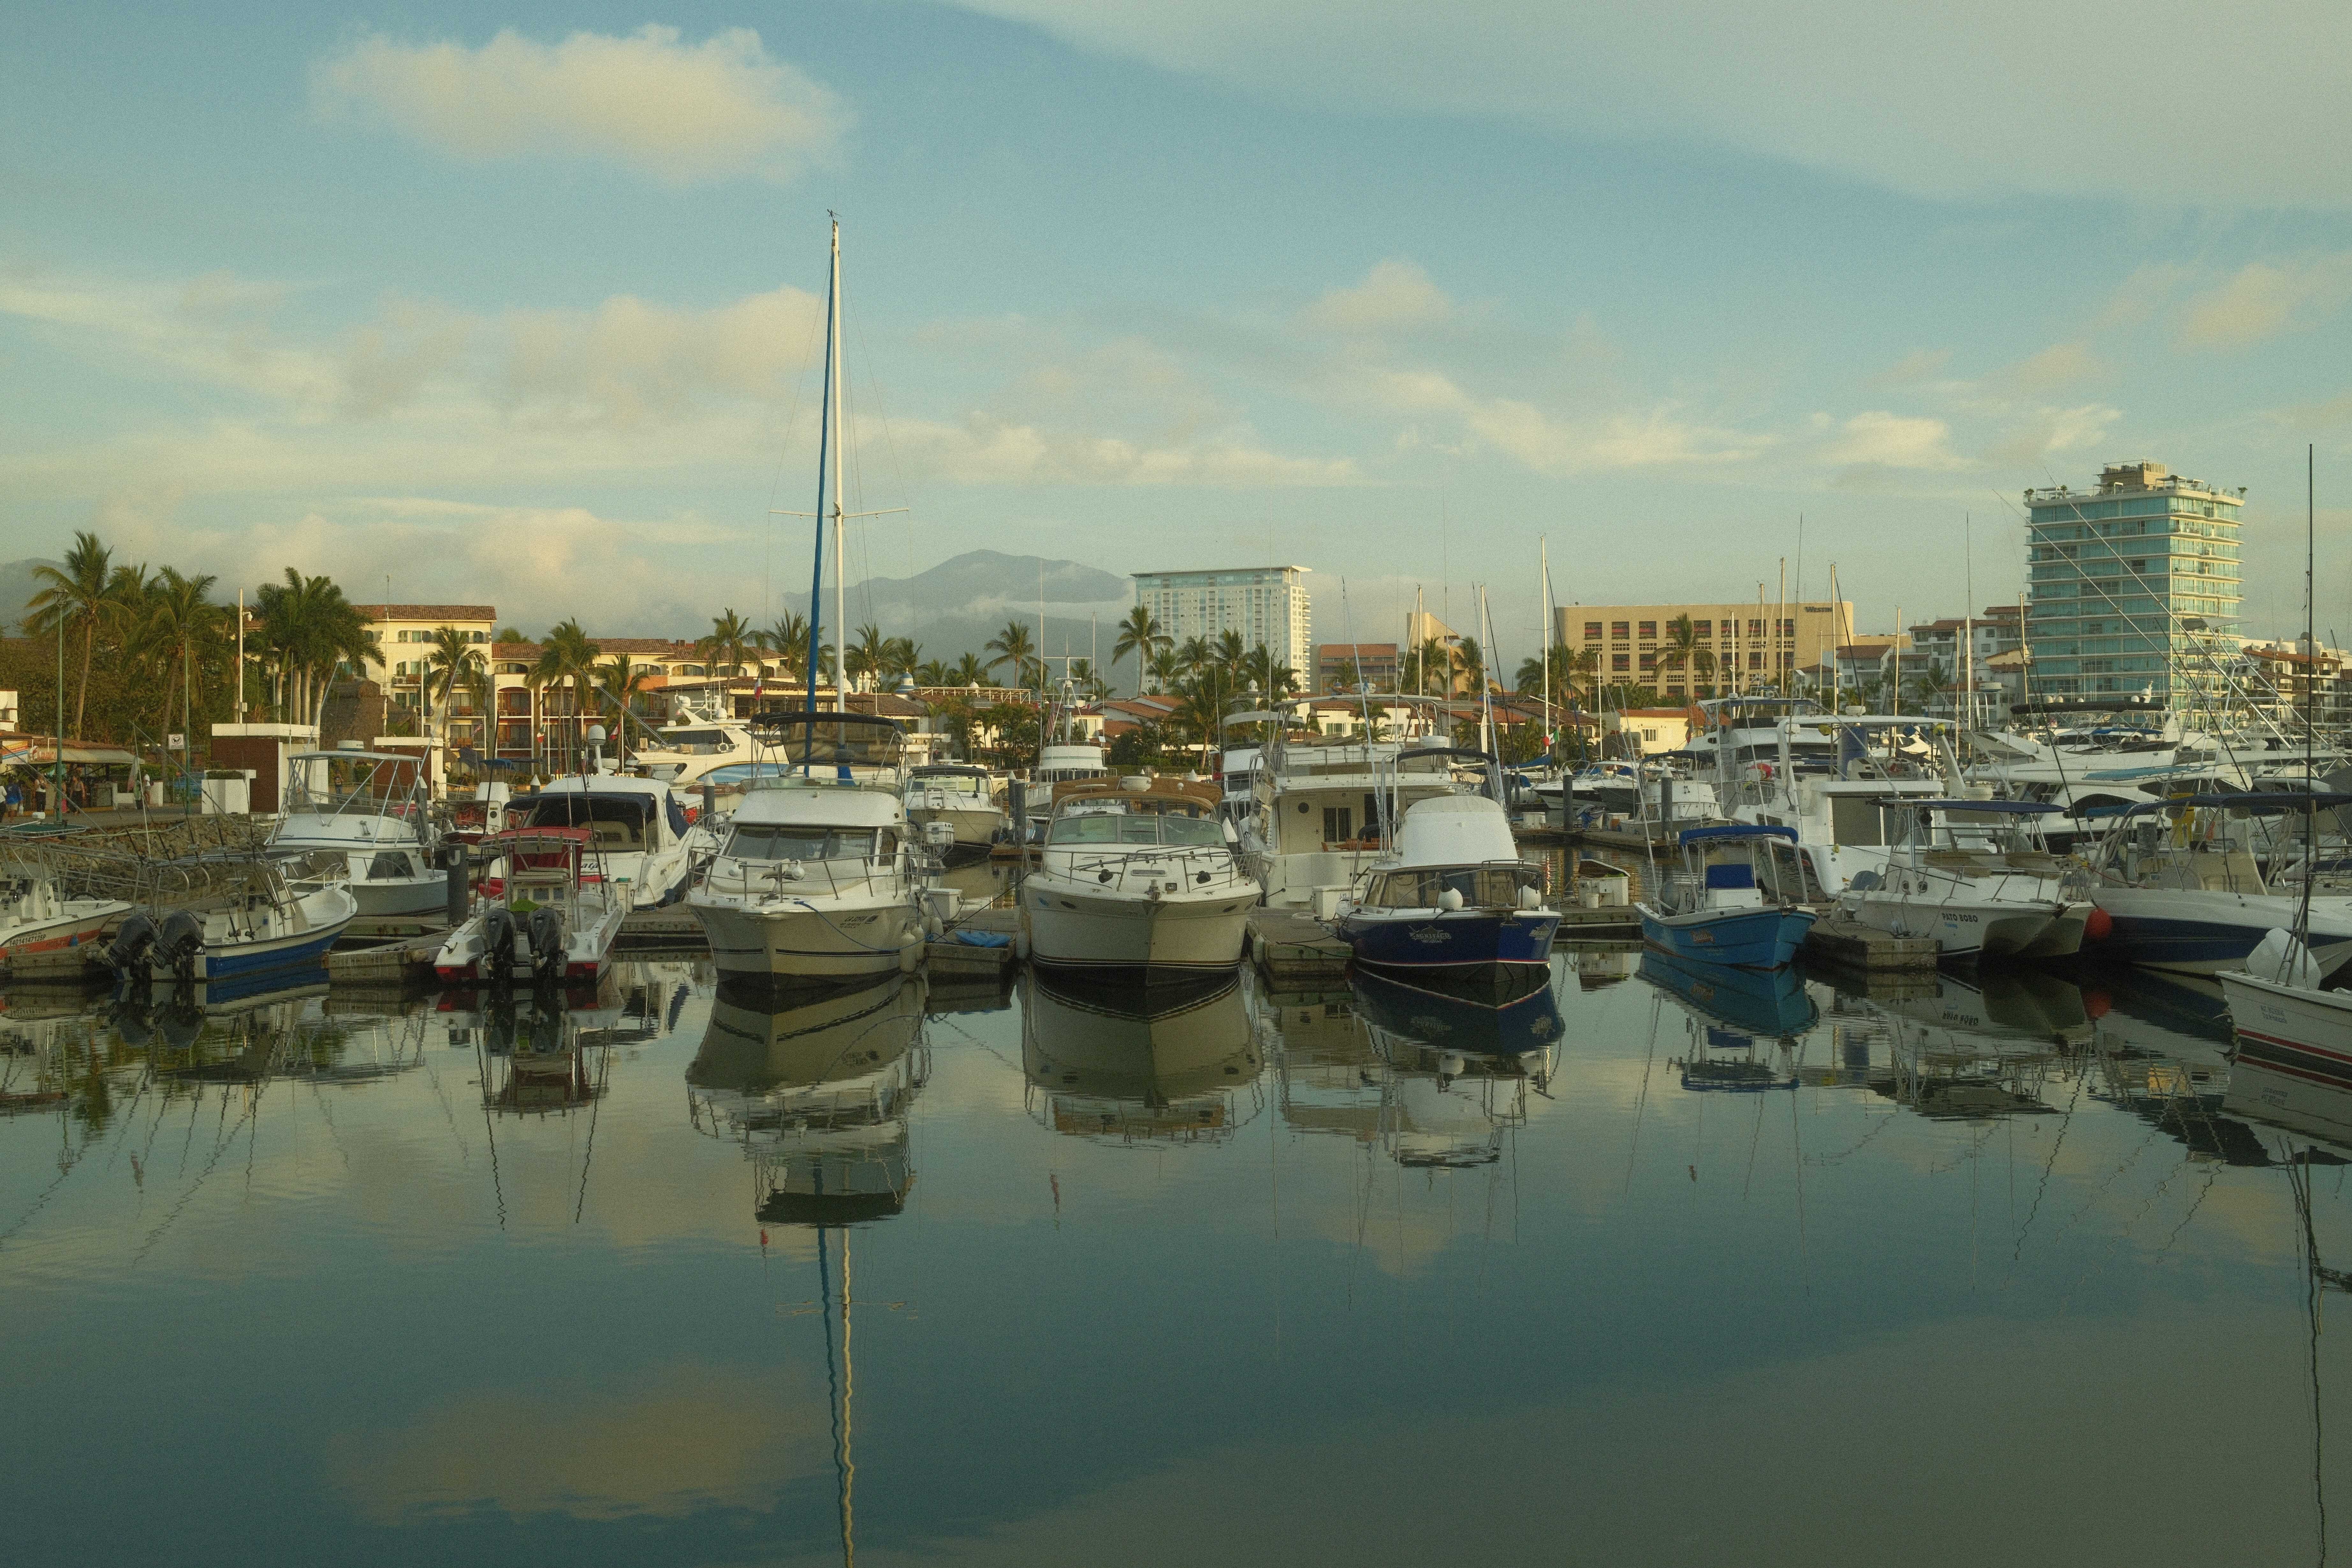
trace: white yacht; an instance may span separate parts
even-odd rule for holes
[[[722,974],[786,984],[827,983],[915,968],[924,941],[919,868],[908,841],[907,813],[898,787],[859,782],[855,773],[897,774],[905,738],[892,721],[852,712],[764,714],[762,742],[773,757],[734,813],[730,832],[703,881],[687,896]]]
[[[331,855],[343,867],[360,917],[411,917],[438,913],[446,908],[447,875],[432,864],[436,837],[427,816],[427,788],[417,756],[341,749],[292,754],[286,812],[272,830],[267,848],[275,857]]]
[[[1143,983],[1234,969],[1241,961],[1250,911],[1258,901],[1258,887],[1235,859],[1215,784],[1135,775],[1116,781],[1066,783],[1057,787],[1041,865],[1023,883],[1019,906],[1030,959],[1041,966]]]
[[[671,785],[657,780],[605,772],[556,777],[535,794],[509,801],[504,818],[509,828],[588,828],[593,835],[600,874],[624,889],[624,909],[650,909],[667,905],[684,896],[692,867],[688,841],[691,829],[682,799]]]
[[[748,725],[727,713],[719,699],[706,696],[700,702],[684,706],[676,719],[657,731],[661,743],[635,749],[629,759],[631,768],[681,790],[697,788],[709,779],[717,784],[730,780],[710,778],[721,771],[747,769],[758,757],[758,745]]]
[[[984,856],[1009,832],[1010,817],[995,800],[995,779],[985,768],[965,763],[931,763],[909,770],[904,796],[908,823],[927,845],[950,858],[964,860]]]
[[[1931,938],[1945,959],[2063,957],[2079,951],[2092,908],[2078,869],[2051,854],[2038,835],[2037,819],[2056,810],[2051,805],[2012,801],[1933,799],[1904,802],[1885,814],[1893,824],[1884,871],[1856,875],[1839,901],[1840,910],[1864,925],[1898,936]]]

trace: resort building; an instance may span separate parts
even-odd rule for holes
[[[1312,613],[1302,566],[1135,574],[1136,603],[1150,611],[1164,632],[1180,645],[1195,637],[1214,640],[1227,631],[1238,632],[1246,648],[1262,644],[1303,678],[1313,668]]]
[[[1360,681],[1365,689],[1374,692],[1395,692],[1400,671],[1400,650],[1396,644],[1320,644],[1317,650],[1313,690],[1316,695],[1357,690]]]
[[[1600,685],[1648,687],[1671,701],[1697,696],[1789,689],[1798,670],[1822,664],[1843,642],[1854,642],[1852,602],[1620,605],[1568,605],[1554,609],[1555,642],[1593,660],[1579,678]],[[1678,661],[1673,626],[1686,616],[1692,625],[1693,647]]]
[[[2170,473],[2162,463],[2138,461],[2103,468],[2095,490],[2077,492],[2065,486],[2028,490],[2030,604],[2027,626],[2034,698],[2092,706],[2118,701],[2179,708],[2221,696],[2227,683],[2226,659],[2236,655],[2241,599],[2240,512],[2244,496]]]

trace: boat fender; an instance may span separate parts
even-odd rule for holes
[[[482,941],[482,968],[485,974],[505,976],[509,971],[515,955],[516,942],[515,919],[512,910],[503,906],[494,906],[486,912]]]
[[[170,965],[175,973],[184,978],[193,978],[195,961],[204,947],[202,924],[196,916],[185,910],[177,910],[169,914],[163,922],[155,942],[156,955]]]
[[[156,929],[151,919],[143,913],[133,913],[123,921],[103,956],[105,963],[118,973],[135,966],[142,966],[156,936]]]
[[[1202,870],[1194,874],[1193,879],[1197,885],[1204,885],[1212,880],[1212,873],[1206,870]]]
[[[2086,939],[2094,941],[2104,941],[2113,933],[2113,918],[2104,910],[2095,906],[2085,919],[2084,934]]]
[[[551,905],[543,905],[530,912],[529,926],[529,939],[535,975],[541,977],[561,973],[564,963],[565,932],[562,911]]]
[[[1441,893],[1437,900],[1437,906],[1442,911],[1452,912],[1459,910],[1464,906],[1464,897],[1458,889],[1447,889]]]

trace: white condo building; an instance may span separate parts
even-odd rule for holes
[[[1302,580],[1307,569],[1295,566],[1248,569],[1135,574],[1137,603],[1151,612],[1165,633],[1179,644],[1196,636],[1213,639],[1227,630],[1238,632],[1249,648],[1263,643],[1307,683],[1312,679],[1314,666],[1310,598]]]

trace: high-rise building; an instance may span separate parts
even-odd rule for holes
[[[1371,644],[1323,644],[1317,648],[1314,692],[1318,695],[1363,689],[1371,692],[1391,693],[1396,691],[1400,670],[1400,651],[1395,643]]]
[[[1138,604],[1150,610],[1164,632],[1180,646],[1192,637],[1213,640],[1228,630],[1239,633],[1246,648],[1264,644],[1306,682],[1314,673],[1310,600],[1302,580],[1307,568],[1286,567],[1134,574]]]
[[[1554,607],[1555,642],[1592,658],[1577,679],[1603,686],[1648,687],[1673,700],[1791,687],[1797,671],[1819,665],[1855,634],[1852,602],[1760,603],[1614,605],[1567,605]],[[1687,616],[1692,628],[1691,645],[1678,656],[1675,624]]]
[[[2138,461],[2103,468],[2095,491],[2077,492],[2064,486],[2028,491],[2030,602],[2027,627],[2032,698],[2062,701],[2141,700],[2164,708],[2189,704],[2227,687],[2221,649],[2235,653],[2241,605],[2240,515],[2243,497],[2174,474],[2160,463]]]

